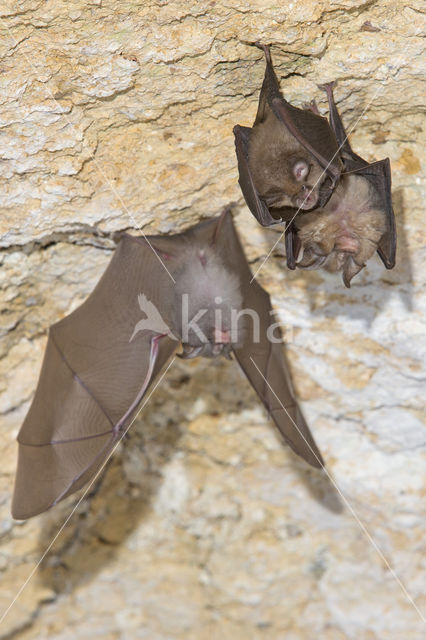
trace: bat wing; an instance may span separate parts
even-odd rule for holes
[[[396,252],[396,228],[391,193],[391,175],[390,162],[388,158],[370,164],[353,151],[350,144],[333,96],[333,82],[322,86],[327,93],[330,115],[330,122],[340,147],[346,170],[363,176],[368,179],[376,194],[377,205],[385,211],[387,228],[380,241],[377,251],[386,268],[391,269],[395,266]]]
[[[240,275],[244,300],[244,307],[254,318],[240,345],[233,348],[236,359],[268,411],[285,440],[295,452],[313,466],[319,468],[324,465],[322,457],[295,399],[289,373],[288,364],[284,354],[282,341],[277,340],[277,329],[274,333],[274,320],[269,295],[254,281],[230,216],[225,217],[217,242],[218,247],[232,268],[236,269]]]
[[[271,214],[269,209],[265,203],[260,197],[254,183],[249,165],[248,156],[251,128],[236,125],[233,130],[235,139],[235,143],[239,175],[239,182],[244,198],[249,209],[261,225],[267,227],[282,221],[282,217],[274,218]]]
[[[391,171],[389,157],[370,166],[370,170],[372,169],[376,172],[376,177],[375,184],[386,213],[387,227],[386,231],[380,240],[377,252],[383,263],[387,269],[391,269],[395,266],[396,260],[396,226],[394,213],[392,204],[391,187]]]
[[[83,486],[96,474],[122,435],[151,383],[178,344],[168,336],[160,338],[156,329],[150,329],[149,320],[139,306],[148,300],[159,310],[165,323],[170,319],[165,299],[173,283],[152,250],[145,241],[126,235],[120,242],[105,273],[88,299],[71,314],[51,327],[37,389],[31,406],[18,436],[19,447],[18,464],[12,508],[13,518],[24,519],[40,513]],[[152,322],[160,324],[157,316]]]
[[[391,269],[395,266],[396,258],[396,229],[395,218],[392,204],[391,187],[391,171],[389,158],[384,159],[370,164],[355,154],[354,159],[345,161],[349,170],[359,174],[368,179],[374,189],[376,196],[376,206],[384,211],[386,216],[386,230],[379,241],[377,252],[383,263],[387,269]],[[359,166],[359,160],[362,160],[364,166]]]
[[[293,221],[286,226],[285,233],[285,239],[286,255],[287,267],[292,270],[296,270],[296,263],[299,252],[301,247],[301,243],[297,233],[297,230],[295,226]]]

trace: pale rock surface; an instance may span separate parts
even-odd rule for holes
[[[269,0],[217,2],[100,0],[3,0],[0,10],[0,267],[0,397],[2,466],[0,476],[0,617],[31,575],[30,579],[0,624],[0,639],[205,640],[418,640],[425,637],[424,511],[425,270],[422,159],[425,140],[422,132],[424,15],[419,1],[308,0],[276,3]],[[278,244],[257,276],[270,293],[287,335],[289,355],[299,398],[326,460],[330,479],[310,469],[284,447],[235,362],[175,362],[111,462],[98,493],[80,504],[68,522],[77,496],[27,523],[14,522],[9,513],[17,450],[15,438],[34,391],[48,328],[84,300],[109,262],[114,230],[172,233],[211,215],[236,200],[236,221],[255,272],[277,240]],[[399,239],[397,267],[388,273],[375,257],[347,291],[337,276],[310,272],[289,272],[283,267],[281,230],[261,230],[245,207],[237,182],[232,126],[252,124],[265,65],[260,51],[251,45],[257,40],[273,44],[272,55],[287,96],[300,105],[316,96],[322,109],[326,103],[316,84],[337,78],[336,96],[355,149],[369,160],[390,156]],[[367,20],[380,31],[360,30]]]

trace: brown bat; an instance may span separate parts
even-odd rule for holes
[[[298,267],[309,269],[325,268],[330,271],[342,270],[344,283],[349,287],[351,279],[364,267],[367,260],[377,251],[387,269],[391,269],[395,264],[396,240],[395,222],[391,199],[391,187],[390,164],[388,159],[369,164],[352,151],[333,98],[332,83],[324,86],[328,96],[330,112],[327,139],[334,139],[334,143],[324,143],[324,157],[331,163],[328,167],[320,162],[325,177],[332,166],[336,167],[323,197],[324,187],[316,190],[321,183],[316,165],[313,165],[317,187],[313,188],[312,207],[299,205],[297,210],[290,210],[290,215],[281,215],[281,220],[287,221],[286,236],[287,265],[291,269]],[[269,172],[273,181],[277,182],[277,176],[282,173],[282,186],[289,195],[293,186],[287,181],[289,161],[294,170],[298,168],[293,163],[293,143],[284,143],[289,129],[284,117],[280,123],[278,116],[288,110],[289,104],[281,97],[276,97],[279,90],[267,47],[264,47],[267,65],[259,103],[259,109],[253,129],[234,127],[241,188],[249,208],[262,225],[267,226],[280,221],[268,198],[262,195],[258,188],[265,190],[259,175],[262,158],[266,158],[271,137],[268,131],[265,135],[266,119],[263,130],[259,130],[258,117],[265,100],[269,105],[269,115],[273,111],[276,116],[273,128],[287,131],[280,136],[274,135],[281,148],[281,157],[270,171],[270,163],[265,164],[264,174]],[[309,111],[295,110],[301,113],[317,117],[322,124],[313,138],[316,150],[321,151],[318,131],[324,131],[324,119],[319,117],[315,101]],[[301,119],[292,121],[299,128],[292,133],[301,141],[306,138],[310,140],[311,132]],[[253,162],[252,139],[256,140],[254,151],[258,159],[257,164]],[[316,125],[305,116],[313,130]],[[261,133],[263,137],[263,151],[259,151],[262,146]],[[294,203],[300,203],[300,194]],[[274,150],[272,157],[277,157]]]
[[[182,358],[226,356],[233,354],[290,447],[314,467],[322,467],[324,462],[295,399],[282,343],[272,339],[276,334],[269,296],[252,277],[229,211],[225,211],[221,216],[198,224],[181,234],[166,237],[154,236],[143,238],[123,235],[105,273],[88,299],[72,313],[51,327],[40,377],[34,399],[18,436],[19,455],[12,509],[13,518],[24,519],[43,512],[93,479],[125,432],[152,383],[182,342]]]
[[[252,128],[235,125],[234,132],[239,174],[239,183],[249,209],[263,226],[291,220],[298,211],[310,210],[326,204],[339,178],[342,167],[336,138],[326,118],[310,109],[305,110],[294,107],[281,94],[270,56],[269,47],[259,44],[266,56],[266,68],[256,118]]]
[[[327,83],[323,88],[327,93],[330,112],[330,122],[339,144],[340,153],[345,169],[331,197],[324,207],[300,216],[296,216],[286,229],[287,265],[293,269],[297,266],[309,269],[323,268],[332,272],[342,270],[344,284],[349,288],[352,277],[359,273],[376,251],[387,269],[392,269],[395,265],[396,249],[396,228],[391,196],[391,178],[390,163],[388,158],[370,164],[354,152],[350,145],[333,97],[333,83]]]

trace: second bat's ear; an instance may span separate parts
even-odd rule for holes
[[[172,261],[179,257],[179,250],[180,244],[184,242],[183,238],[184,234],[182,234],[182,237],[178,235],[170,236],[162,236],[164,237],[157,236],[153,237],[147,236],[138,239],[148,245],[151,250],[156,253],[161,262],[168,263],[166,262]]]
[[[120,234],[119,239],[129,237],[133,242],[137,242],[147,247],[157,255],[160,260],[169,260],[174,258],[176,254],[171,244],[173,244],[167,236],[161,237],[155,235],[155,239],[151,236],[133,236],[125,232]]]

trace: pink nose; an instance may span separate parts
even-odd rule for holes
[[[309,190],[309,189],[305,187],[301,189],[295,200],[296,206],[302,209],[308,209],[312,207],[316,204],[317,200],[317,195]]]
[[[231,340],[230,331],[226,330],[224,331],[220,329],[216,328],[215,327],[214,336],[214,340],[216,344],[226,344],[230,342]]]

